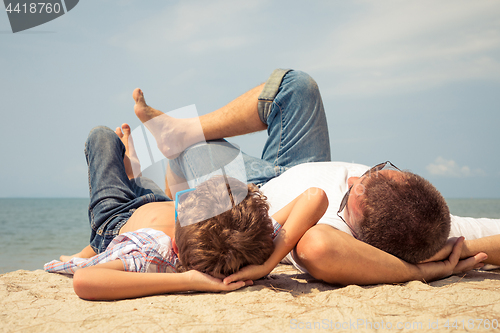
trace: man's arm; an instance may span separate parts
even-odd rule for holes
[[[500,235],[493,235],[495,236],[490,236],[472,240],[465,240],[464,245],[462,251],[461,258],[466,258],[477,254],[481,252],[488,254],[488,258],[482,262],[486,264],[499,265],[500,267]]]
[[[253,283],[251,281],[239,281],[226,285],[221,280],[193,270],[182,273],[145,273],[129,272],[123,271],[123,265],[120,259],[105,263],[77,270],[74,275],[73,282],[73,286],[76,294],[83,299],[92,300],[112,300],[132,298],[152,295],[186,291],[231,291]]]
[[[480,262],[487,257],[485,253],[479,253],[472,257],[465,260],[459,261],[463,243],[463,239],[459,240],[455,246],[451,255],[447,260],[422,264],[413,265],[363,242],[357,240],[350,235],[326,225],[316,225],[307,231],[297,245],[297,253],[299,257],[299,264],[303,265],[314,277],[329,283],[347,285],[351,284],[366,285],[384,283],[398,283],[413,280],[429,281],[445,277],[450,275],[482,266]]]
[[[328,199],[324,191],[318,188],[309,188],[295,199],[279,211],[272,216],[283,227],[275,240],[275,248],[272,254],[263,265],[252,265],[245,267],[238,272],[229,276],[224,279],[224,283],[228,283],[241,280],[253,280],[258,279],[270,273],[274,268],[294,247],[307,230],[317,223],[317,222],[323,215],[328,207]]]
[[[465,240],[462,249],[460,257],[462,259],[470,257],[482,252],[487,254],[488,258],[482,262],[485,264],[490,264],[500,266],[500,235],[491,236],[475,239],[469,240]],[[436,261],[441,260],[447,257],[448,253],[450,253],[453,246],[457,238],[450,238],[445,246],[441,250],[428,260],[425,260],[425,262]]]

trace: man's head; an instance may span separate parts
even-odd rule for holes
[[[254,185],[246,185],[233,178],[227,177],[227,181],[221,176],[216,176],[198,186],[194,191],[190,192],[188,197],[179,204],[178,211],[178,218],[183,221],[183,226],[176,222],[175,238],[178,250],[179,263],[177,268],[180,272],[194,269],[215,276],[227,276],[250,264],[259,265],[264,263],[272,253],[274,249],[272,237],[273,230],[272,221],[268,214],[269,207],[265,197]],[[227,207],[229,198],[234,205]],[[207,219],[206,216],[214,216]]]
[[[411,263],[416,263],[429,258],[443,247],[449,235],[451,219],[448,207],[445,200],[439,192],[430,182],[415,174],[405,171],[383,170],[356,178],[350,178],[351,191],[344,215],[356,233],[358,238],[363,241]]]

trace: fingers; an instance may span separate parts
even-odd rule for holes
[[[238,282],[240,281],[246,283],[243,285],[248,286],[253,285],[253,280],[242,280],[245,278],[239,278],[239,277],[238,273],[235,273],[231,275],[225,278],[224,277],[223,283],[226,285],[228,285],[232,283]]]
[[[483,267],[485,263],[481,263],[488,258],[487,254],[481,252],[472,257],[462,260],[456,265],[453,272],[454,274],[466,272],[473,269],[477,269]]]
[[[453,237],[448,239],[446,243],[441,250],[440,250],[435,254],[431,257],[427,259],[422,261],[421,263],[423,263],[435,261],[440,261],[445,259],[449,257],[449,256],[452,251],[455,244],[458,239],[457,237]]]
[[[485,264],[483,263],[478,263],[480,264],[476,264],[473,268],[474,269],[479,269],[483,267],[484,267]]]
[[[231,291],[242,288],[242,287],[246,286],[246,285],[245,281],[235,281],[237,282],[230,283],[226,285],[227,284],[222,284],[223,288],[223,290],[227,291]]]
[[[450,263],[454,266],[456,266],[460,259],[460,257],[464,240],[464,237],[462,236],[463,237],[459,237],[454,246],[449,258]]]
[[[223,290],[226,291],[231,291],[239,289],[246,286],[250,286],[253,285],[253,281],[251,280],[247,280],[245,281],[238,281],[226,284],[223,284]]]
[[[235,281],[239,281],[240,280],[238,272],[224,278],[223,283],[227,285]]]

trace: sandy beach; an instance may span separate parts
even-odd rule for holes
[[[31,271],[20,270],[0,275],[0,332],[81,332],[95,329],[101,332],[222,332],[345,331],[368,332],[379,330],[397,330],[406,332],[441,331],[500,331],[500,270],[485,272],[474,271],[462,276],[454,276],[427,284],[415,281],[398,285],[352,286],[342,287],[325,284],[306,274],[298,273],[292,266],[280,265],[267,278],[257,281],[254,286],[228,293],[196,293],[161,295],[128,300],[108,302],[85,301],[77,297],[73,290],[71,277],[47,273],[41,270]]]

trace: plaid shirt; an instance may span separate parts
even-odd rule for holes
[[[67,262],[63,262],[55,260],[44,265],[44,270],[49,272],[69,274],[73,274],[78,269],[120,259],[124,266],[125,271],[144,272],[175,272],[175,267],[178,259],[173,250],[171,240],[165,233],[150,228],[146,228],[132,232],[128,232],[118,236],[110,243],[106,251],[87,259],[81,258],[74,258]]]
[[[52,273],[73,274],[78,269],[112,261],[119,259],[122,261],[125,271],[156,273],[175,273],[178,258],[173,249],[170,237],[160,231],[148,228],[144,228],[133,232],[128,232],[118,236],[107,247],[106,251],[87,259],[85,258],[73,258],[67,262],[63,262],[54,260],[44,265],[44,270]],[[282,226],[273,219],[273,223],[274,231],[272,235],[273,239],[278,235]]]

